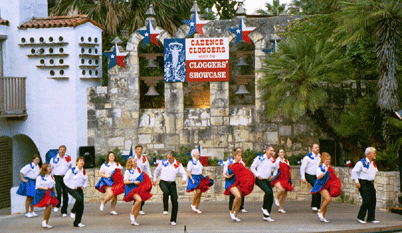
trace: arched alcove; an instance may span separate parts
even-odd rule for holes
[[[140,109],[149,108],[165,108],[165,100],[164,89],[165,89],[163,77],[164,76],[163,65],[164,61],[163,52],[163,44],[161,41],[157,40],[159,47],[152,43],[149,43],[142,47],[142,40],[138,47],[139,62],[140,86],[139,88],[140,92]],[[156,93],[149,93],[151,87],[155,88]]]
[[[18,186],[21,181],[20,174],[20,169],[27,164],[31,162],[32,156],[35,154],[39,154],[39,152],[35,144],[31,138],[29,136],[21,134],[19,134],[12,137],[13,145],[13,159],[12,163],[13,171],[13,186]],[[42,160],[44,159],[43,157]]]
[[[253,41],[251,41],[251,45],[244,41],[241,41],[235,44],[235,39],[232,39],[229,45],[230,49],[229,59],[230,69],[229,94],[229,103],[231,106],[238,105],[255,105],[255,47]],[[235,94],[238,92],[240,85],[244,85],[244,86],[249,93],[245,94]]]

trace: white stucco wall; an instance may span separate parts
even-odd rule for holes
[[[67,146],[67,153],[75,158],[78,152],[78,146],[87,146],[87,122],[86,89],[88,87],[100,85],[100,79],[81,79],[80,58],[78,54],[82,51],[79,45],[79,38],[82,36],[89,37],[87,36],[97,37],[101,42],[101,29],[90,23],[86,23],[75,28],[70,27],[66,28],[52,28],[19,30],[18,42],[15,43],[17,54],[16,52],[17,63],[13,66],[19,66],[18,75],[13,74],[9,76],[21,76],[26,77],[26,101],[28,118],[24,121],[15,121],[9,122],[11,134],[25,134],[32,138],[38,148],[43,159],[48,149],[54,149],[63,144]],[[64,52],[70,55],[66,57],[43,58],[48,65],[51,58],[58,65],[60,59],[64,60],[63,64],[70,66],[67,68],[36,68],[42,58],[37,58],[27,57],[33,47],[36,51],[42,48],[49,54],[49,48],[53,48],[55,54],[60,47],[64,48]],[[42,36],[47,42],[50,35],[56,41],[61,35],[64,41],[70,44],[62,46],[20,46],[17,44],[21,42],[21,38],[25,38],[25,44],[29,43],[30,38],[34,38],[36,44]],[[68,79],[48,79],[51,77],[50,70],[55,70],[55,77],[68,77]],[[64,75],[59,74],[60,69],[64,71]],[[98,49],[100,55],[101,53],[101,44]],[[99,76],[101,76],[101,69],[99,68]],[[101,67],[101,60],[98,65]]]
[[[102,56],[102,30],[90,22],[74,27],[27,29],[17,29],[22,24],[33,17],[47,17],[47,0],[0,0],[0,17],[9,21],[9,26],[0,26],[0,35],[6,35],[7,39],[3,43],[3,77],[26,77],[26,95],[27,119],[0,119],[0,136],[8,136],[12,138],[17,135],[24,135],[31,139],[44,161],[46,152],[50,149],[57,149],[61,144],[66,145],[68,154],[75,159],[78,154],[78,147],[87,145],[87,117],[86,88],[101,85],[101,79],[96,79],[94,70],[98,70],[97,78],[102,76]],[[83,79],[80,55],[82,46],[80,38],[85,37],[85,43],[90,36],[94,44],[94,37],[98,39],[97,45],[87,45],[86,49],[92,48],[92,54],[97,47],[98,53],[98,68],[93,68],[93,75]],[[33,145],[19,145],[13,140],[13,167],[17,172],[26,162],[25,157],[31,158],[25,153],[33,153]],[[61,47],[68,56],[54,56],[28,57],[32,48],[37,51],[43,47],[45,54],[49,54],[49,48],[53,48],[53,54],[58,54]],[[45,64],[50,64],[48,60],[53,59],[55,65],[59,65],[59,60],[63,58],[63,65],[68,65],[69,67],[38,68],[41,59],[45,59]],[[61,35],[66,45],[51,44],[51,45],[40,44],[39,38],[43,37],[45,43],[49,43],[49,37],[53,37],[53,42],[58,42]],[[19,174],[15,171],[13,184],[19,183]],[[23,47],[21,38],[25,38],[25,44],[31,44]],[[65,77],[62,79],[52,79],[48,77]],[[54,76],[50,75],[50,70],[56,71]],[[30,43],[30,38],[34,38],[34,44]],[[62,69],[64,72],[63,76],[58,72]]]

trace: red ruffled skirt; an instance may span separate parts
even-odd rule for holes
[[[133,195],[137,193],[141,197],[142,201],[143,202],[151,198],[152,196],[152,194],[150,193],[152,189],[152,183],[148,175],[144,172],[143,173],[143,182],[137,185],[133,184],[132,186],[135,188],[130,189],[130,185],[127,185],[126,188],[127,191],[124,198],[122,199],[126,202],[129,202],[134,200]]]
[[[329,178],[328,179],[319,191],[324,190],[322,189],[327,189],[331,197],[338,197],[341,193],[341,185],[342,185],[340,180],[336,175],[332,167],[329,167],[328,170],[329,174]],[[312,193],[313,194],[318,193],[316,192]]]
[[[284,187],[285,191],[293,191],[294,189],[291,184],[290,181],[291,177],[291,173],[290,166],[287,164],[283,162],[282,161],[279,165],[279,174],[271,183],[272,188],[275,184],[279,182],[283,189]]]
[[[102,177],[99,182],[95,185],[95,188],[101,192],[104,193],[106,192],[106,187],[111,187],[113,194],[117,196],[118,195],[124,193],[125,191],[124,177],[121,172],[117,167],[110,178],[106,178]]]
[[[234,183],[229,186],[224,192],[225,195],[231,195],[230,189],[235,186],[239,186],[243,196],[246,196],[251,193],[254,187],[255,181],[255,179],[253,173],[242,164],[240,163],[234,163],[228,166],[228,168],[232,171],[235,176],[235,180]]]
[[[42,208],[42,207],[53,206],[57,206],[58,202],[58,201],[55,197],[55,195],[53,191],[49,189],[46,190],[38,189],[37,188],[36,193],[33,202],[32,201],[31,205]]]

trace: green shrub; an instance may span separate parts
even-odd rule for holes
[[[178,160],[185,168],[187,165],[187,164],[191,159],[192,158],[190,154],[191,150],[191,148],[184,146],[179,146],[179,150],[180,151],[176,152],[176,160]]]
[[[399,170],[398,163],[398,152],[401,147],[400,142],[399,143],[389,144],[386,150],[378,150],[377,153],[375,161],[378,166],[378,169],[382,171],[397,171]]]
[[[248,149],[244,151],[243,152],[243,158],[246,164],[246,166],[251,166],[251,165],[258,154],[258,153],[260,154],[264,154],[264,152],[259,152]]]
[[[114,153],[116,158],[115,161],[120,164],[124,167],[125,167],[127,161],[122,158],[122,154],[118,147],[116,147],[112,152]],[[106,161],[107,155],[107,154],[103,155],[98,156],[98,160],[96,164],[98,168],[99,167],[104,163],[106,163],[109,161]]]
[[[214,158],[209,157],[207,160],[209,166],[218,166],[219,160],[220,159]]]
[[[288,156],[287,158],[291,166],[300,165],[300,163],[298,163],[298,162],[300,158],[300,161],[303,159],[306,154],[298,153],[300,154]]]

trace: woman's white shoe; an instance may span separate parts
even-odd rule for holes
[[[231,212],[230,211],[230,216],[232,220],[236,220],[235,214]]]

